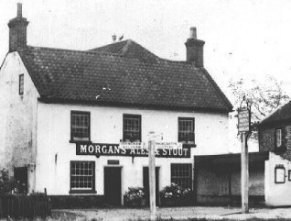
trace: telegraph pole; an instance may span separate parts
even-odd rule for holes
[[[151,132],[150,134],[149,141],[149,145],[148,143],[149,149],[149,190],[150,196],[149,194],[150,206],[150,220],[153,221],[157,219],[156,212],[156,183],[155,164],[155,136],[154,132]]]
[[[247,142],[248,137],[251,132],[250,126],[251,124],[251,114],[250,107],[248,102],[244,97],[240,107],[238,110],[238,132],[240,133],[241,139],[241,200],[242,212],[247,213],[249,212],[249,199],[248,201],[249,195],[249,158]],[[243,106],[243,103],[245,103],[245,106]]]

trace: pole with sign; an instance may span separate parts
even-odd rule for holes
[[[241,106],[238,110],[238,132],[240,133],[241,139],[241,198],[242,212],[247,213],[249,212],[249,204],[248,200],[249,194],[249,162],[248,149],[247,142],[248,136],[251,130],[250,131],[251,119],[251,113],[250,109],[249,104],[244,97],[243,103],[245,100],[246,106]]]
[[[156,184],[155,165],[155,135],[152,131],[150,134],[148,147],[149,149],[149,155],[148,153],[149,159],[149,190],[150,196],[149,194],[150,206],[150,220],[155,220],[157,219],[156,212]]]

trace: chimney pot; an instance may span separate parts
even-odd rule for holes
[[[117,36],[118,35],[114,34],[112,36],[112,41],[115,42],[116,42],[117,38]]]
[[[22,3],[17,3],[17,16],[18,18],[22,18]]]
[[[197,39],[197,31],[196,27],[191,27],[190,30],[190,38],[193,39]]]

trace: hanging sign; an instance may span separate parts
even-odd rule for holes
[[[238,132],[249,132],[250,130],[250,121],[251,123],[250,117],[250,113],[249,109],[245,108],[243,108],[238,110]]]
[[[76,143],[76,155],[94,155],[98,157],[101,156],[121,156],[142,157],[148,157],[148,149],[144,143],[125,143],[117,144],[95,143]],[[181,144],[168,142],[170,143],[156,143],[155,154],[156,157],[173,158],[190,158],[190,148],[183,148]]]

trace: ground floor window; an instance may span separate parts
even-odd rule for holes
[[[95,191],[95,162],[93,161],[71,161],[70,168],[71,166],[71,191]]]
[[[192,189],[192,164],[171,164],[171,183],[174,183],[182,187],[183,188],[188,188]]]

